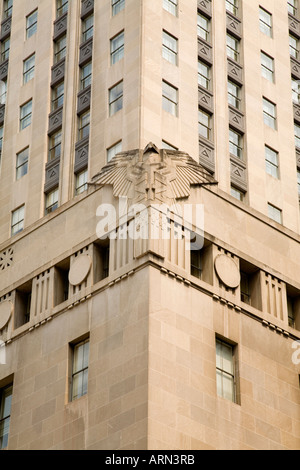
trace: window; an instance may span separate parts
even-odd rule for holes
[[[20,130],[22,130],[29,126],[31,124],[32,116],[32,100],[31,100],[20,107]]]
[[[229,131],[229,153],[237,158],[242,159],[243,157],[243,138],[241,134],[234,130],[230,128]]]
[[[218,396],[231,401],[237,404],[237,397],[235,357],[235,347],[228,343],[217,338],[216,341],[216,372],[217,394]]]
[[[7,80],[1,80],[0,83],[0,102],[1,104],[5,104],[6,103],[7,93]]]
[[[262,32],[267,35],[267,36],[272,37],[272,15],[262,8],[260,6],[259,11],[259,23],[261,32]]]
[[[292,328],[299,330],[300,330],[300,291],[293,286],[287,284],[286,287],[287,302],[288,320],[288,325]]]
[[[298,195],[300,199],[300,171],[298,168],[297,173],[297,179]]]
[[[57,109],[62,106],[63,106],[64,100],[64,83],[61,83],[52,89],[52,95],[51,110],[53,111]]]
[[[58,202],[59,192],[58,188],[56,188],[47,194],[46,195],[46,202],[45,211],[46,215],[51,213],[55,211],[58,207]]]
[[[12,16],[13,2],[13,0],[4,0],[4,18],[8,18]]]
[[[66,34],[56,41],[55,42],[54,49],[55,53],[54,62],[55,64],[59,62],[61,60],[65,58],[66,54]]]
[[[90,111],[88,111],[79,116],[79,140],[80,140],[89,136],[90,130]]]
[[[123,82],[120,82],[109,90],[109,115],[111,116],[123,108]]]
[[[178,151],[178,148],[173,146],[174,145],[172,145],[165,141],[162,141],[162,149],[177,151]]]
[[[275,130],[276,128],[276,105],[271,102],[265,98],[263,98],[263,111],[264,123],[270,127]]]
[[[299,46],[299,42],[298,38],[297,38],[291,34],[289,36],[289,46],[290,56],[296,58],[296,59],[298,58]]]
[[[292,77],[292,99],[294,103],[298,104],[300,103],[299,96],[300,98],[299,80],[297,80]]]
[[[198,84],[208,90],[211,88],[210,83],[210,68],[208,65],[201,61],[198,61]]]
[[[57,158],[60,158],[61,154],[61,150],[62,134],[61,130],[60,130],[50,136],[49,141],[49,150],[48,161],[51,161]]]
[[[295,123],[294,123],[295,139],[295,146],[298,148],[300,148],[300,126]]]
[[[89,352],[89,339],[73,346],[73,361],[72,368],[71,391],[71,402],[87,394],[88,382],[88,374]]]
[[[275,178],[279,178],[278,156],[278,153],[267,146],[265,146],[265,152],[266,168],[266,172]]]
[[[261,68],[262,76],[271,82],[274,82],[274,59],[263,52],[261,52]]]
[[[68,0],[57,0],[57,18],[61,17],[62,15],[68,11]]]
[[[110,44],[111,61],[111,65],[115,64],[116,63],[124,57],[124,31],[118,34],[118,35],[111,39]]]
[[[11,236],[13,236],[17,234],[22,231],[23,231],[24,227],[24,221],[25,207],[24,205],[19,208],[15,210],[12,212],[11,231]]]
[[[236,199],[242,202],[243,202],[245,194],[240,190],[233,186],[231,186],[231,196],[232,196]]]
[[[86,169],[76,175],[76,179],[75,190],[76,195],[78,195],[87,190],[88,186],[87,181],[88,183],[88,170]]]
[[[4,124],[0,125],[0,164],[1,162],[2,149],[3,145],[3,137],[4,129],[3,125]]]
[[[125,0],[112,0],[112,15],[114,16],[118,14],[119,12],[125,8]]]
[[[10,38],[8,38],[1,42],[1,62],[3,62],[8,59],[9,59],[10,47]]]
[[[162,83],[162,105],[164,110],[169,113],[175,116],[177,116],[178,99],[178,92],[177,88],[176,88],[164,81]]]
[[[297,16],[297,0],[290,0],[287,2],[288,8],[288,13],[292,14],[293,16]]]
[[[191,249],[190,252],[190,269],[191,275],[199,279],[201,279],[202,269],[201,250],[202,249]]]
[[[29,151],[29,147],[28,147],[21,152],[17,154],[16,171],[16,179],[18,180],[20,179],[28,173],[28,167]]]
[[[177,8],[178,0],[163,0],[163,8],[167,11],[175,16],[177,15]]]
[[[163,31],[163,40],[162,55],[164,59],[175,65],[177,65],[178,44],[178,40],[174,37],[169,34],[165,31]]]
[[[34,78],[35,64],[35,54],[31,55],[31,56],[24,60],[23,65],[23,84],[25,84]]]
[[[32,280],[31,280],[16,289],[15,298],[14,324],[14,328],[16,329],[26,324],[30,321],[30,315],[32,295]]]
[[[81,88],[82,90],[86,88],[91,85],[92,73],[92,62],[89,62],[81,68]]]
[[[232,36],[228,34],[227,35],[227,56],[237,62],[239,61],[239,40]]]
[[[211,138],[211,118],[210,114],[207,113],[200,109],[198,111],[198,130],[199,136],[209,139]]]
[[[83,20],[82,29],[82,37],[83,41],[86,41],[92,37],[93,37],[94,18],[94,17],[92,14],[85,19]]]
[[[241,93],[241,87],[233,82],[232,81],[228,81],[228,103],[234,107],[238,109],[242,108],[241,107],[241,101],[240,97]]]
[[[110,162],[114,156],[118,153],[122,152],[122,141],[120,141],[114,145],[107,150],[107,162]]]
[[[8,441],[10,422],[11,407],[13,386],[9,385],[4,388],[0,389],[0,449],[6,448],[8,444]]]
[[[238,12],[238,0],[226,0],[226,10],[230,12],[236,16]]]
[[[37,26],[38,10],[36,10],[26,17],[26,37],[27,39],[34,35],[37,31]]]
[[[268,203],[268,216],[273,220],[278,223],[282,224],[282,211],[274,206],[272,204]]]
[[[198,36],[206,41],[209,41],[210,29],[210,20],[206,17],[205,16],[198,13],[197,20],[197,32]]]

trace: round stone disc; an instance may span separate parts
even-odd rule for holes
[[[76,286],[84,282],[88,275],[90,271],[92,263],[91,257],[88,255],[80,255],[72,265],[69,272],[69,281],[71,285]]]
[[[215,263],[215,269],[218,276],[225,286],[229,288],[235,289],[239,286],[240,282],[240,273],[238,267],[232,258],[226,255],[221,255],[216,256]]]
[[[5,301],[1,303],[0,304],[0,330],[1,330],[6,326],[9,321],[12,314],[13,309],[13,305],[11,301]]]

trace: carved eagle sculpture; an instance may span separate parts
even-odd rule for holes
[[[112,185],[113,189],[113,195],[116,197],[126,197],[130,199],[134,199],[136,202],[157,200],[163,202],[170,200],[189,198],[191,186],[214,185],[218,182],[198,163],[186,153],[178,151],[168,150],[159,150],[154,144],[149,143],[144,150],[136,150],[124,152],[118,154],[94,176],[89,184],[99,186]]]

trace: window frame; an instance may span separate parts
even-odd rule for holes
[[[225,0],[226,10],[233,14],[234,16],[238,16],[238,8],[239,10],[238,0]]]
[[[238,63],[240,62],[240,40],[236,38],[232,35],[228,33],[226,35],[226,45],[227,57],[233,60]],[[233,42],[230,45],[229,42]],[[234,48],[233,46],[234,43]]]
[[[120,140],[113,145],[107,149],[107,163],[108,163],[113,159],[116,154],[122,152],[122,140]]]
[[[54,64],[56,64],[60,62],[61,60],[65,59],[67,51],[67,36],[65,33],[63,36],[58,39],[54,42]]]
[[[29,147],[26,147],[21,151],[17,153],[16,158],[16,178],[17,182],[19,180],[28,173],[29,152]],[[23,155],[25,156],[24,160],[20,163],[19,162],[20,157],[24,156]]]
[[[77,195],[81,194],[87,190],[88,188],[88,170],[86,167],[85,169],[80,171],[81,172],[76,173],[75,178],[75,195]],[[84,176],[83,183],[81,180],[80,182],[80,177]]]
[[[110,40],[110,64],[113,65],[115,64],[124,58],[125,42],[125,34],[123,29],[121,32],[120,32],[112,38]],[[121,41],[119,45],[118,41]]]
[[[169,33],[165,30],[163,30],[162,33],[162,57],[166,60],[172,64],[177,66],[178,64],[178,39],[174,36]]]
[[[268,98],[263,97],[263,115],[264,123],[274,130],[277,130],[277,108],[276,104],[267,99]],[[273,114],[269,113],[270,109],[271,109],[275,112]]]
[[[112,12],[112,16],[115,16],[125,8],[125,0],[112,0],[111,2]]]
[[[91,14],[82,20],[82,41],[85,42],[92,38],[94,34],[94,15],[93,13]],[[87,23],[90,19],[91,21],[91,25],[88,25]]]
[[[10,424],[11,412],[11,408],[13,392],[13,385],[12,383],[4,387],[0,388],[0,431],[2,427],[2,423],[8,420],[8,426],[4,424],[3,430],[6,426],[6,433],[3,433],[3,435],[0,435],[0,450],[7,448],[9,435]],[[8,413],[4,417],[4,413],[6,413],[6,402],[7,398],[9,400],[8,409],[9,407]]]
[[[212,139],[212,115],[206,111],[200,108],[198,108],[198,136],[205,139],[210,140]],[[200,117],[205,117],[205,121],[200,119]],[[204,130],[204,132],[201,131]]]
[[[178,8],[178,0],[163,0],[163,9],[171,14],[175,16],[177,16]]]
[[[59,204],[59,188],[57,185],[57,187],[52,189],[52,190],[45,194],[45,215],[48,215],[54,212],[58,208]],[[52,195],[53,197],[53,201],[49,201],[49,200]],[[47,202],[52,202],[48,204]]]
[[[123,109],[124,86],[123,80],[117,83],[109,89],[109,117],[110,117],[114,116],[117,112]],[[117,94],[114,96],[115,91]]]
[[[81,72],[80,70],[81,75],[80,82],[80,86],[81,90],[83,90],[90,86],[92,81],[92,61],[89,61],[89,62],[85,64],[81,67]],[[89,69],[89,73],[86,75],[85,76],[85,71]]]
[[[241,86],[229,79],[228,80],[227,86],[228,92],[228,104],[239,110],[241,110]],[[232,93],[232,91],[233,90],[236,92]]]
[[[25,212],[25,204],[24,204],[19,207],[13,210],[11,214],[11,235],[12,237],[20,233],[24,230]],[[14,220],[14,216],[17,216],[17,220],[15,222]],[[19,226],[21,227],[15,230],[15,228]]]
[[[229,130],[229,153],[239,160],[243,160],[243,134],[242,134],[236,130],[230,127]]]
[[[58,109],[64,105],[64,90],[65,86],[64,82],[60,82],[58,85],[54,86],[51,90],[51,111],[54,111]]]
[[[88,391],[88,376],[89,366],[90,344],[90,339],[89,337],[77,343],[71,344],[72,352],[71,377],[70,378],[70,402],[73,402],[81,398],[86,395],[87,395]],[[74,381],[75,377],[78,377],[79,375],[84,378],[86,374],[86,383],[81,389],[81,393],[74,394],[74,390],[75,386]],[[81,347],[83,347],[83,352],[82,367],[75,370],[76,356],[76,351]]]
[[[68,12],[69,7],[68,0],[56,0],[56,17],[57,19],[61,17],[62,16],[67,12]]]
[[[282,210],[275,206],[269,202],[268,203],[268,217],[272,220],[280,224],[284,223],[283,222],[282,214]]]
[[[162,104],[163,110],[176,117],[178,116],[178,88],[163,80],[162,83]]]
[[[38,18],[38,8],[36,8],[36,9],[26,17],[26,39],[28,39],[33,36],[37,32]],[[29,22],[32,17],[34,17],[34,22],[30,24],[29,23]],[[33,29],[33,33],[32,31]]]
[[[35,53],[33,53],[23,61],[23,85],[24,85],[34,78],[35,72]],[[26,69],[26,64],[30,61],[32,60],[33,58],[33,66],[30,66],[30,68]],[[29,75],[29,79],[28,77]]]
[[[261,67],[262,77],[274,84],[275,81],[275,65],[274,58],[269,55],[263,51],[261,51]],[[270,60],[269,61],[271,68],[266,64],[266,60]],[[265,58],[265,62],[264,64],[264,60]]]
[[[90,110],[88,110],[80,115],[79,114],[78,133],[78,139],[79,141],[86,138],[89,138],[90,132],[91,119]]]
[[[216,335],[215,345],[216,349],[216,392],[218,397],[225,399],[235,404],[239,404],[238,376],[237,357],[238,354],[236,345]],[[231,352],[231,370],[227,370],[224,363],[225,354],[221,353],[225,347]],[[224,389],[223,380],[225,377],[230,379],[231,385],[231,396],[228,396]],[[218,383],[218,374],[222,380],[222,386],[220,391]],[[222,364],[219,360],[220,356],[222,360]]]
[[[31,125],[32,121],[32,116],[33,100],[31,99],[28,101],[20,106],[20,131],[24,130],[25,129]],[[26,106],[30,107],[30,112],[26,113],[28,114],[23,115],[23,110],[24,110],[28,107]],[[28,123],[26,122],[29,121]],[[25,123],[26,125],[23,124]]]
[[[260,6],[259,7],[259,23],[260,31],[265,34],[269,37],[273,38],[273,18],[272,14],[267,11],[267,10]],[[269,23],[265,21],[267,17],[269,19],[271,19]]]
[[[267,145],[265,145],[265,153],[266,171],[269,175],[277,179],[279,179],[279,153]],[[275,156],[276,158],[276,162],[272,161],[271,155]]]

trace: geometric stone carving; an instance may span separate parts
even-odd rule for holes
[[[50,162],[46,164],[46,170],[44,192],[46,193],[52,189],[58,186],[59,182],[60,168],[60,157],[54,159]]]
[[[77,286],[83,282],[84,282],[88,275],[90,271],[92,263],[92,258],[88,255],[80,255],[80,256],[76,258],[71,267],[69,273],[69,283],[73,286]]]
[[[222,283],[228,288],[235,289],[239,286],[241,278],[238,266],[232,258],[224,254],[221,254],[215,257],[214,266],[217,274]]]
[[[0,303],[0,330],[3,330],[5,326],[6,326],[10,319],[13,311],[13,303],[10,301],[5,301]]]
[[[197,8],[201,11],[211,16],[211,0],[197,0]]]
[[[203,59],[209,62],[210,63],[212,63],[213,58],[212,55],[212,46],[202,39],[203,38],[198,37],[198,56]]]
[[[89,84],[89,86],[80,92],[78,93],[77,102],[77,114],[80,114],[84,112],[90,108],[91,96],[91,87]]]
[[[86,63],[92,59],[93,45],[93,38],[91,38],[86,41],[80,46],[79,63],[80,66],[84,65]]]
[[[229,124],[234,127],[238,130],[244,131],[244,115],[233,107],[229,106]]]
[[[300,79],[300,62],[298,60],[291,56],[290,58],[291,62],[291,68],[292,74],[296,79]]]
[[[52,67],[51,72],[51,87],[53,87],[63,80],[64,79],[65,71],[65,58],[64,58]]]
[[[49,121],[48,132],[49,136],[51,134],[62,127],[63,111],[63,106],[61,106],[61,107],[49,114]]]
[[[198,105],[204,108],[209,111],[213,112],[213,97],[212,93],[211,93],[205,89],[204,89],[200,86],[198,86]]]
[[[7,78],[8,72],[8,68],[9,60],[8,58],[0,64],[0,80],[5,80]]]
[[[172,150],[159,150],[154,144],[149,143],[144,150],[136,150],[129,152],[123,152],[118,154],[96,175],[92,179],[91,184],[98,186],[112,185],[113,189],[113,195],[117,198],[121,196],[133,199],[136,203],[144,201],[151,201],[155,200],[168,204],[173,200],[187,198],[190,194],[191,186],[200,186],[204,184],[217,184],[216,180],[198,163],[186,153]]]
[[[244,162],[239,161],[232,156],[230,157],[231,169],[231,182],[239,189],[243,190],[247,190],[247,171],[246,166]]]
[[[68,13],[69,12],[66,12],[54,22],[54,31],[53,38],[54,42],[56,40],[65,33],[67,29]]]
[[[75,156],[74,173],[78,173],[81,169],[82,170],[88,166],[89,152],[89,136],[88,136],[76,143],[75,150]]]
[[[290,32],[295,34],[298,36],[300,36],[300,24],[299,20],[289,13],[288,15],[289,27]]]
[[[215,165],[214,150],[213,146],[206,142],[200,138],[199,141],[199,163],[207,170],[212,173],[216,172],[215,171]]]
[[[82,0],[81,9],[81,19],[83,19],[88,16],[93,12],[94,8],[94,0]]]
[[[10,36],[11,30],[11,21],[12,17],[11,16],[2,21],[1,26],[0,41],[2,41],[8,37]]]
[[[294,120],[298,122],[299,124],[300,122],[300,105],[299,105],[295,103],[293,105],[294,116]]]
[[[226,14],[226,24],[227,30],[238,38],[241,38],[241,32],[242,34],[241,27],[241,21],[232,14],[231,13],[227,11]]]
[[[8,248],[1,253],[0,254],[0,271],[3,271],[12,265],[13,261],[14,249],[10,247],[11,248]]]
[[[228,73],[229,77],[240,84],[244,83],[243,82],[243,70],[242,66],[230,58],[228,56],[227,60],[228,64]]]

